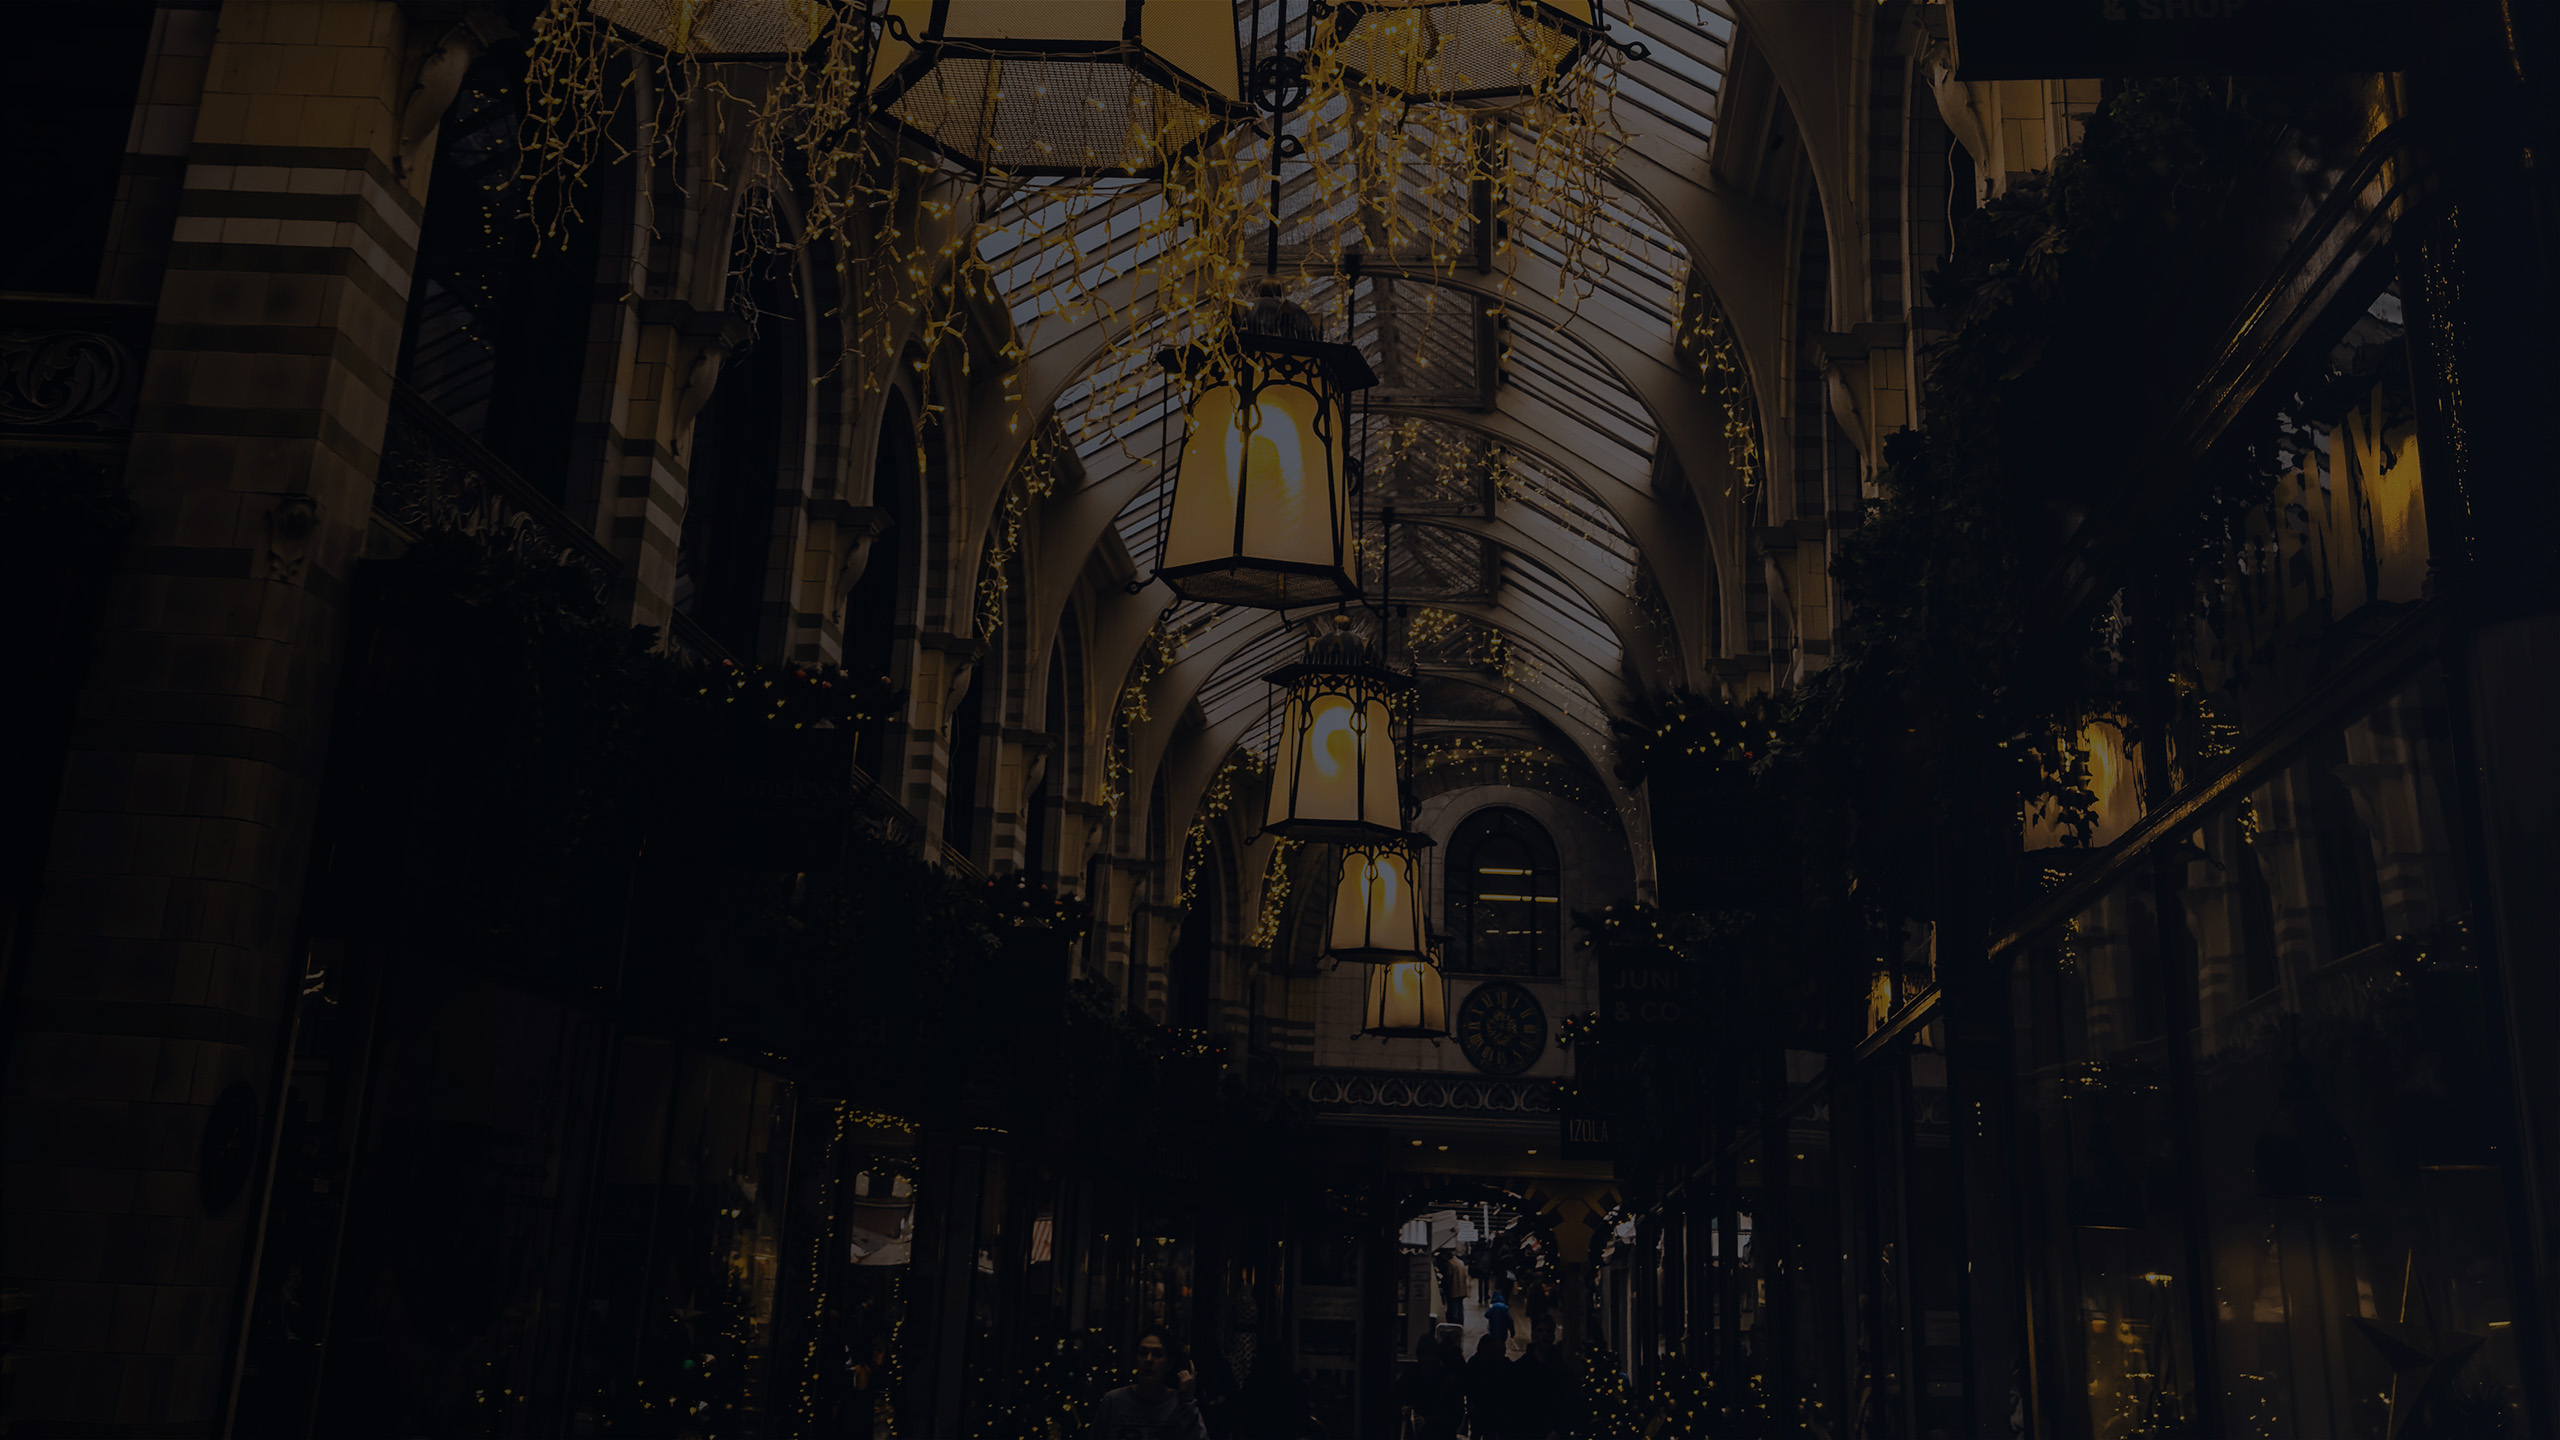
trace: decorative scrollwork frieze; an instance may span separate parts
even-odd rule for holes
[[[0,333],[0,424],[9,428],[117,432],[131,429],[140,367],[128,346],[113,336],[84,330],[11,330]]]

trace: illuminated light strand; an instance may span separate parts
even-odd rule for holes
[[[1187,913],[1194,907],[1197,894],[1197,884],[1209,847],[1209,826],[1233,807],[1237,780],[1244,775],[1266,772],[1270,763],[1256,751],[1239,747],[1222,766],[1203,795],[1186,836],[1178,906]]]
[[[1302,842],[1284,837],[1276,839],[1266,862],[1260,908],[1255,925],[1248,938],[1248,944],[1267,948],[1276,941],[1291,890],[1291,865]]]

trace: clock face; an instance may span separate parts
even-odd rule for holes
[[[1547,1019],[1537,997],[1519,984],[1495,980],[1478,986],[1460,1006],[1456,1020],[1456,1037],[1464,1056],[1479,1069],[1492,1074],[1517,1074],[1535,1063],[1543,1053],[1547,1043]]]

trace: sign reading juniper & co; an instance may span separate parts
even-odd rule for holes
[[[1667,950],[1652,948],[1621,948],[1602,952],[1598,967],[1601,1033],[1604,1040],[1650,1038],[1675,1029],[1689,1019],[1691,966]]]

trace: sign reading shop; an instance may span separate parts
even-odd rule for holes
[[[1598,967],[1601,1030],[1604,1037],[1649,1038],[1677,1028],[1690,1019],[1692,967],[1667,950],[1655,948],[1621,948],[1602,951]]]

